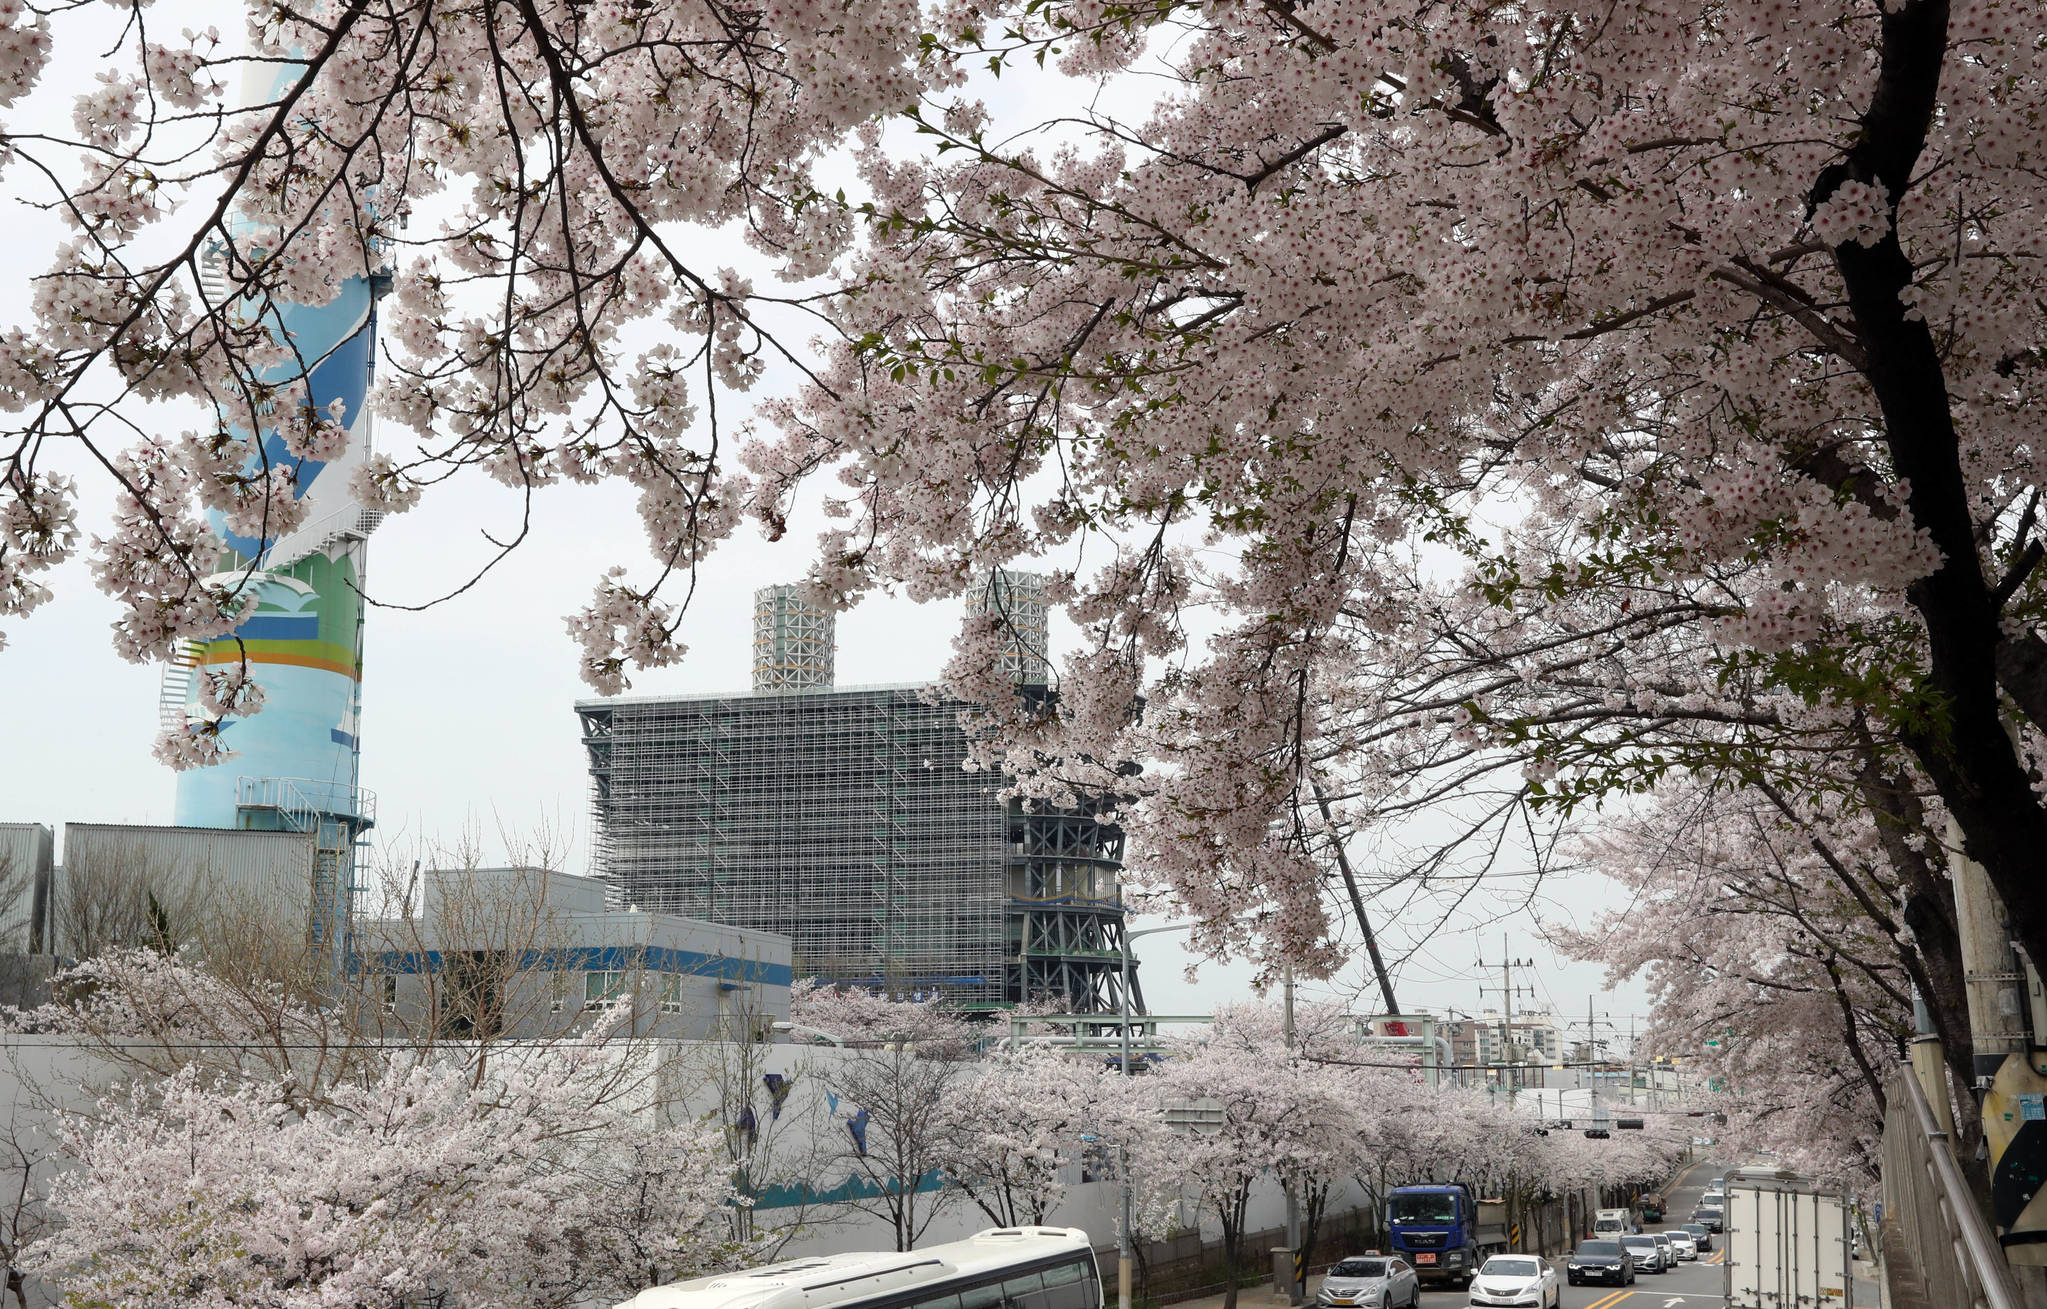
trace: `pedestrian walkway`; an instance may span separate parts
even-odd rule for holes
[[[1238,1294],[1238,1309],[1277,1309],[1288,1304],[1287,1296],[1273,1290],[1270,1280],[1242,1288]],[[1225,1301],[1225,1293],[1218,1292],[1195,1299],[1170,1301],[1168,1309],[1221,1309]],[[1321,1274],[1313,1274],[1308,1278],[1305,1302],[1312,1306],[1323,1279]]]

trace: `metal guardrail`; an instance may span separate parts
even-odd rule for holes
[[[323,552],[336,542],[363,540],[381,524],[385,516],[384,511],[365,508],[353,503],[344,504],[275,540],[263,556],[262,567],[265,572],[281,570],[316,552]]]
[[[375,821],[376,798],[373,792],[344,782],[301,778],[255,778],[243,776],[237,779],[237,807],[274,809],[299,820],[300,830],[310,830],[307,824],[320,817],[354,818],[368,825]]]
[[[1941,1287],[1943,1301],[1977,1309],[2024,1309],[2024,1301],[1997,1238],[1983,1216],[1954,1157],[1948,1134],[1940,1128],[1910,1064],[1894,1072],[1887,1090],[1882,1146],[1882,1176],[1885,1226],[1893,1225],[1917,1266],[1914,1271],[1925,1288]]]

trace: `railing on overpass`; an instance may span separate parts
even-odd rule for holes
[[[1914,1262],[1912,1272],[1921,1287],[1941,1289],[1939,1303],[1964,1305],[1972,1309],[2023,1309],[2024,1302],[1999,1242],[1978,1207],[1953,1152],[1949,1135],[1936,1119],[1910,1063],[1895,1070],[1887,1088],[1882,1148],[1883,1223],[1898,1239],[1885,1242],[1887,1259],[1900,1254]]]

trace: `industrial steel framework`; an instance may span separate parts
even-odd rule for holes
[[[329,783],[312,779],[240,777],[237,786],[237,829],[296,832],[308,835],[312,862],[307,933],[307,942],[321,952],[347,951],[348,926],[354,917],[358,847],[375,821],[375,794],[348,783]]]
[[[808,598],[800,586],[784,584],[766,587],[755,591],[752,686],[755,694],[827,689],[834,681],[835,641],[835,614]]]
[[[962,707],[913,685],[688,698],[648,697],[578,702],[592,782],[596,864],[619,900],[645,909],[776,931],[792,936],[797,974],[940,995],[963,1006],[985,1008],[1031,1000],[1056,1002],[1074,1012],[1116,1012],[1123,913],[1118,883],[1124,834],[1092,807],[1030,809],[1003,798],[1001,779],[963,769],[968,742],[958,720]]]
[[[1024,998],[1060,1001],[1073,1013],[1120,1013],[1120,964],[1124,915],[1119,889],[1124,835],[1121,827],[1104,820],[1100,802],[1086,802],[1070,807],[1012,802],[1009,809],[1012,849],[1008,870],[1012,930],[1016,935],[1014,994]],[[1145,1012],[1133,971],[1131,1013]]]
[[[995,569],[970,589],[966,598],[969,610],[989,615],[1000,625],[1007,641],[1001,664],[1013,680],[1023,687],[1045,686],[1050,682],[1048,601],[1046,578],[1038,574]]]

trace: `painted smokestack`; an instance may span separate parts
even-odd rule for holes
[[[251,574],[249,613],[231,637],[186,645],[167,672],[159,709],[165,727],[174,731],[205,715],[198,701],[199,678],[210,667],[235,664],[245,657],[265,694],[261,713],[224,722],[220,742],[234,757],[178,774],[175,820],[181,826],[302,831],[311,837],[313,893],[309,939],[320,947],[342,944],[350,912],[357,842],[374,820],[372,798],[359,787],[358,720],[362,663],[365,541],[382,516],[359,505],[348,488],[352,473],[370,454],[371,426],[367,401],[372,377],[376,301],[388,278],[351,276],[324,306],[275,303],[261,309],[271,336],[291,343],[290,357],[259,374],[262,381],[287,384],[305,376],[312,406],[329,413],[336,404],[350,439],[333,462],[297,458],[273,428],[260,433],[268,464],[293,470],[294,496],[306,505],[300,527],[280,538],[254,539],[237,535],[216,510],[210,516],[221,545],[216,572]],[[245,103],[269,103],[300,74],[298,67],[255,66],[246,74]],[[216,303],[232,292],[217,270],[208,271]]]

